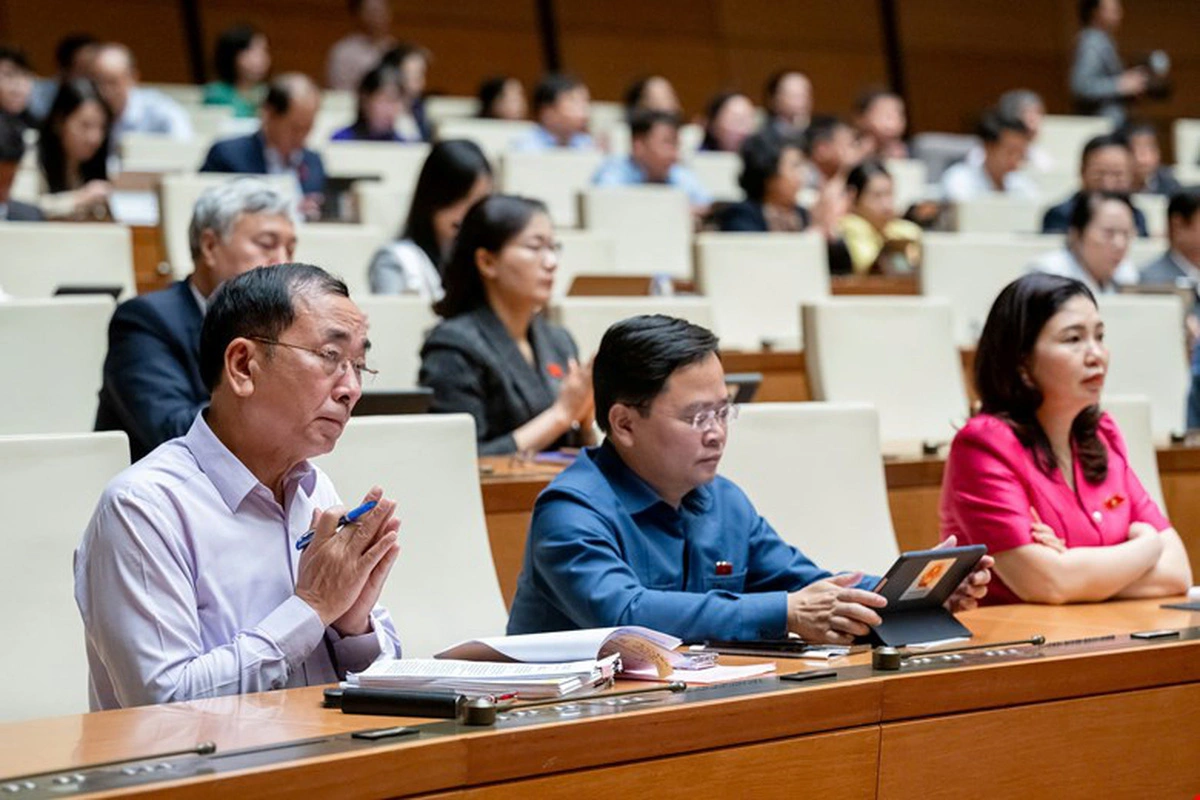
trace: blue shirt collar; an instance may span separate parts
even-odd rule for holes
[[[671,508],[648,483],[627,466],[610,442],[606,441],[599,446],[584,451],[608,481],[616,497],[632,516],[646,511],[659,504]],[[694,489],[682,498],[681,508],[694,513],[704,513],[711,509],[713,500],[711,485],[705,484]]]

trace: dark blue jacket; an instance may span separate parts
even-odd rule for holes
[[[212,145],[201,168],[200,172],[267,174],[266,143],[260,131],[250,135],[219,141]],[[324,192],[326,179],[322,161],[318,154],[306,148],[303,153],[300,171],[302,191],[306,194]]]
[[[210,395],[201,378],[199,366],[199,344],[203,317],[186,279],[165,289],[128,300],[117,307],[109,326],[109,346],[103,369],[103,378],[95,430],[124,430],[129,438],[132,459],[137,460],[165,441],[186,433],[198,413],[209,400]]]
[[[1066,200],[1059,204],[1048,209],[1044,215],[1042,225],[1042,233],[1046,234],[1053,233],[1067,233],[1069,226],[1071,214],[1076,195],[1073,195]],[[1139,237],[1149,237],[1145,216],[1141,210],[1134,206],[1133,213],[1136,229]]]

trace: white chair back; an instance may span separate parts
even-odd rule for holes
[[[5,561],[11,566],[0,586],[0,605],[9,611],[0,617],[0,634],[10,645],[0,650],[0,722],[88,712],[88,667],[82,621],[74,599],[73,555],[106,483],[129,464],[128,441],[124,433],[109,432],[68,435],[0,436],[0,500],[5,510]],[[36,643],[36,664],[31,662],[28,648],[16,646],[17,642]]]
[[[415,188],[418,176],[431,147],[423,143],[413,143],[339,141],[325,143],[320,151],[327,175],[343,177],[378,177],[382,183],[412,192]]]
[[[121,286],[123,299],[136,293],[131,232],[125,225],[42,222],[32,223],[10,222],[0,226],[0,288],[9,295],[20,298],[50,298],[59,286]]]
[[[702,233],[695,238],[697,283],[700,292],[712,303],[715,329],[725,349],[757,350],[766,343],[778,348],[793,349],[803,347],[798,311],[801,303],[827,298],[831,294],[825,239],[816,233],[789,234],[779,233]]]
[[[736,201],[743,198],[744,192],[739,185],[738,179],[742,169],[742,160],[737,153],[703,151],[694,153],[685,165],[693,172],[701,183],[717,201]]]
[[[709,329],[713,328],[713,314],[711,302],[707,298],[689,297],[565,297],[551,307],[551,316],[571,333],[583,360],[590,359],[595,353],[605,332],[614,323],[630,317],[646,314],[662,314],[684,319]]]
[[[961,234],[927,233],[923,239],[923,259],[919,277],[922,296],[943,298],[950,302],[954,315],[954,341],[961,347],[973,347],[979,338],[992,304],[999,293],[1007,284],[1025,274],[1031,261],[1049,250],[1061,247],[1061,236],[1053,242],[1042,241],[1041,237],[1014,237],[1001,234]]]
[[[1132,201],[1135,207],[1142,212],[1146,219],[1148,232],[1151,237],[1164,237],[1167,232],[1167,209],[1170,198],[1164,195],[1138,193],[1131,196]]]
[[[1183,300],[1177,295],[1121,295],[1099,297],[1101,316],[1105,324],[1105,342],[1111,356],[1105,384],[1106,392],[1115,395],[1145,395],[1150,399],[1152,425],[1155,437],[1161,441],[1167,440],[1171,433],[1183,432],[1186,427],[1186,402],[1189,386],[1188,357],[1183,323],[1184,315]]]
[[[61,299],[20,300],[0,303],[0,351],[5,353],[12,381],[8,391],[0,393],[0,434],[57,433],[78,433],[93,430],[107,344],[107,330],[114,303],[106,296],[81,296]]]
[[[1061,169],[1077,168],[1080,163],[1082,151],[1087,141],[1091,138],[1111,132],[1112,122],[1104,117],[1062,115],[1045,115],[1043,119],[1038,133],[1037,144]]]
[[[141,82],[140,87],[148,89],[152,89],[163,93],[184,107],[189,113],[195,108],[203,105],[204,86],[195,84],[161,83]]]
[[[887,159],[885,165],[893,180],[893,187],[895,208],[901,215],[913,203],[924,198],[927,192],[928,174],[927,165],[922,161],[915,159],[902,159],[893,158]]]
[[[525,135],[537,125],[532,122],[469,118],[447,118],[438,125],[437,136],[438,140],[465,139],[475,141],[493,165],[498,164],[502,155],[507,151],[514,140]]]
[[[228,135],[230,125],[236,122],[231,107],[222,105],[199,105],[188,108],[194,134],[197,138],[205,138],[212,140],[222,136]],[[252,124],[256,126],[257,120],[250,119],[243,122],[248,125]]]
[[[420,361],[420,350],[427,333],[439,321],[428,302],[416,296],[396,295],[364,295],[352,296],[357,305],[368,317],[371,348],[368,362],[381,372],[368,389],[382,391],[399,391],[416,388]]]
[[[195,137],[184,140],[161,134],[151,134],[130,132],[121,136],[121,167],[123,172],[194,172],[201,166],[212,143],[210,137]]]
[[[609,102],[592,100],[589,105],[589,130],[593,135],[602,134],[610,130],[615,126],[624,123],[626,119],[626,113],[624,104],[616,102]]]
[[[573,228],[579,227],[579,193],[588,186],[604,155],[598,151],[574,150],[552,150],[529,152],[507,152],[502,157],[501,184],[505,193],[536,198],[545,202],[555,226]]]
[[[191,273],[192,259],[188,236],[188,232],[195,204],[205,189],[245,176],[220,173],[164,175],[160,185],[160,223],[163,245],[175,277],[181,278]],[[255,177],[266,181],[291,198],[295,196],[299,188],[291,175],[256,175]]]
[[[301,226],[297,233],[297,245],[294,258],[297,262],[314,264],[340,277],[347,284],[352,298],[356,301],[369,295],[368,267],[376,251],[388,241],[388,237],[379,229],[369,226],[345,223],[322,223]]]
[[[803,319],[807,374],[813,399],[837,402],[868,402],[878,408],[883,445],[889,449],[915,450],[918,443],[947,443],[969,415],[960,355],[954,344],[952,309],[945,299],[902,298],[835,298],[803,306]]]
[[[1000,195],[985,195],[957,204],[957,228],[960,233],[976,234],[989,233],[1035,233],[1041,230],[1043,210],[1039,203],[1023,198]]]
[[[1069,165],[1057,166],[1053,170],[1041,171],[1034,169],[1028,169],[1027,173],[1037,186],[1041,200],[1045,203],[1059,203],[1079,190],[1080,178],[1077,162]]]
[[[1173,124],[1173,134],[1175,161],[1178,165],[1195,165],[1200,159],[1200,119],[1189,119],[1179,118]]]
[[[581,194],[581,209],[585,229],[610,235],[615,242],[618,272],[625,274],[661,274],[688,279],[692,277],[691,251],[692,219],[688,198],[682,190],[663,186],[637,186],[633,187],[590,187]]]
[[[557,230],[555,236],[562,246],[558,267],[555,273],[552,297],[556,300],[567,295],[576,276],[581,275],[608,275],[616,273],[615,242],[610,235],[589,231]]]
[[[1151,420],[1151,402],[1145,395],[1117,395],[1106,393],[1102,401],[1102,407],[1116,423],[1125,441],[1129,463],[1138,479],[1164,514],[1168,514],[1164,499]]]
[[[333,452],[315,461],[330,476],[347,506],[355,504],[375,484],[398,501],[400,553],[380,599],[390,612],[400,636],[405,657],[426,657],[463,639],[504,634],[508,615],[492,560],[479,480],[474,423],[468,414],[352,418]]]
[[[435,126],[440,126],[445,120],[453,118],[473,118],[479,113],[479,101],[476,97],[439,95],[426,97],[424,101],[426,118]]]
[[[408,216],[414,189],[376,181],[358,181],[353,184],[353,193],[361,224],[374,227],[394,239],[399,237]]]
[[[758,403],[741,406],[739,419],[732,425],[719,472],[742,487],[759,512],[785,540],[809,556],[817,565],[835,572],[861,570],[881,576],[899,555],[889,508],[879,434],[879,422],[876,410],[867,404],[803,403]],[[780,453],[788,453],[787,468],[781,468]]]

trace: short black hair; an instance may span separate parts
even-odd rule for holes
[[[663,77],[656,74],[640,77],[631,83],[624,92],[622,97],[623,105],[627,114],[640,107],[644,93],[650,81],[657,77]]]
[[[791,137],[783,135],[768,127],[746,138],[740,148],[740,156],[742,160],[742,170],[738,179],[739,185],[746,194],[748,200],[759,203],[763,201],[769,180],[778,173],[780,160],[786,148],[794,148],[803,152],[803,144],[799,137]]]
[[[481,82],[478,89],[477,96],[479,103],[479,117],[484,118],[494,118],[492,107],[503,93],[506,85],[511,80],[516,80],[511,76],[501,75],[488,78]]]
[[[1158,138],[1158,131],[1155,125],[1151,122],[1147,120],[1130,120],[1119,129],[1118,133],[1127,143],[1133,136],[1140,135],[1149,135],[1155,138],[1156,142]]]
[[[846,179],[847,190],[851,192],[855,198],[859,198],[873,177],[882,176],[891,179],[891,175],[881,160],[871,158],[863,161],[851,169]]]
[[[768,108],[773,109],[773,99],[784,79],[791,75],[805,75],[800,70],[788,68],[773,72],[768,78],[764,86],[764,101]]]
[[[538,82],[533,94],[533,105],[535,114],[546,107],[554,105],[563,94],[583,86],[583,82],[574,76],[563,73],[553,73],[545,76]]]
[[[593,363],[592,374],[597,423],[605,433],[609,432],[609,413],[613,405],[619,403],[635,407],[646,413],[650,404],[661,392],[667,380],[678,369],[700,361],[718,351],[718,338],[710,330],[684,320],[664,315],[640,315],[613,324],[603,336]]]
[[[803,143],[806,156],[811,157],[814,147],[818,144],[832,140],[838,128],[850,128],[844,120],[832,115],[819,115],[812,118],[808,127],[805,132]]]
[[[6,114],[0,114],[0,163],[19,163],[25,154],[24,127],[18,119]]]
[[[24,51],[18,48],[0,44],[0,62],[9,62],[26,72],[32,72],[32,68]]]
[[[1090,156],[1096,151],[1104,148],[1113,147],[1120,147],[1129,152],[1129,145],[1127,140],[1123,134],[1119,132],[1113,132],[1096,136],[1087,141],[1081,153],[1081,169],[1087,162]]]
[[[65,72],[70,69],[76,56],[80,50],[98,43],[95,37],[87,33],[72,33],[59,40],[55,50],[55,60],[61,72]]]
[[[1016,133],[1023,136],[1030,136],[1030,131],[1027,125],[1017,117],[1007,115],[995,110],[988,110],[982,117],[977,127],[977,134],[984,143],[991,144],[998,142],[1006,131]]]
[[[1171,196],[1167,210],[1168,220],[1177,217],[1181,218],[1186,223],[1190,223],[1196,213],[1200,208],[1200,190],[1191,189],[1178,192]]]
[[[1081,232],[1089,225],[1100,205],[1107,201],[1116,201],[1128,206],[1136,222],[1136,212],[1128,194],[1106,191],[1080,191],[1073,197],[1068,226],[1068,230],[1073,230]]]
[[[660,110],[647,110],[643,109],[635,112],[631,115],[629,123],[631,139],[637,139],[642,138],[649,134],[656,125],[665,124],[678,131],[682,123],[678,115]]]
[[[236,61],[239,55],[249,47],[256,36],[264,35],[260,30],[248,24],[239,24],[231,27],[220,34],[215,43],[214,56],[214,69],[219,79],[224,82],[232,85],[236,85],[238,78]]]
[[[306,86],[319,97],[320,90],[309,78],[301,73],[285,73],[272,78],[269,82],[261,106],[280,116],[285,115],[289,112],[299,90],[302,86]]]
[[[224,369],[225,352],[232,341],[238,338],[254,338],[277,339],[295,320],[295,298],[302,293],[328,294],[349,297],[349,292],[344,282],[319,267],[301,263],[289,263],[255,268],[223,283],[209,301],[200,336],[200,370],[202,379],[210,392],[215,391]]]
[[[1078,8],[1078,12],[1080,24],[1084,26],[1091,25],[1094,14],[1098,9],[1102,0],[1080,0]]]

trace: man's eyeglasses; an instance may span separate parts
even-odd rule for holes
[[[715,424],[719,424],[724,427],[737,418],[739,408],[737,404],[729,403],[722,405],[705,409],[689,416],[679,417],[680,420],[686,422],[696,431],[706,431]]]
[[[281,346],[309,353],[318,357],[327,376],[344,376],[349,370],[353,370],[360,386],[371,384],[379,371],[368,367],[364,358],[355,358],[343,355],[341,351],[331,345],[320,348],[312,348],[263,337],[251,336],[246,338],[266,344]]]

